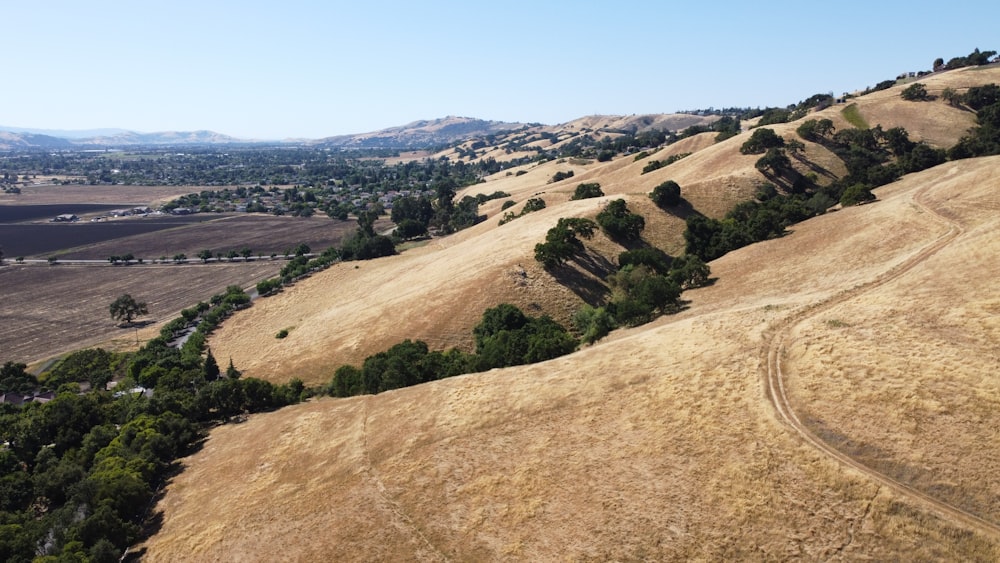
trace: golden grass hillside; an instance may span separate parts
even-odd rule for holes
[[[686,294],[691,306],[681,314],[615,334],[594,346],[549,362],[470,375],[366,397],[316,400],[213,430],[202,450],[186,459],[157,506],[163,526],[143,547],[146,561],[593,560],[938,560],[993,561],[1000,559],[1000,472],[1000,386],[998,358],[1000,291],[991,264],[1000,246],[1000,156],[945,164],[875,191],[880,201],[801,222],[784,238],[740,249],[712,263],[716,284]],[[806,442],[775,414],[767,392],[768,352],[779,336],[789,400],[808,428],[881,473],[842,464]],[[389,260],[331,272],[335,284],[313,280],[260,307],[293,306],[299,294],[339,286],[343,302],[369,271],[384,268],[385,283],[394,284]],[[398,257],[416,277],[459,267],[444,250]],[[490,229],[490,237],[506,239],[493,252],[542,233],[546,222],[526,222],[517,229]],[[409,282],[388,286],[381,299],[390,307],[405,304]],[[971,526],[943,508],[955,506],[985,521]],[[362,320],[370,325],[391,309],[381,307]],[[904,491],[907,486],[929,496],[929,502]],[[475,243],[473,234],[451,247]],[[491,266],[484,257],[470,269]]]
[[[233,317],[209,340],[216,357],[229,358],[248,375],[282,383],[295,376],[312,385],[326,383],[340,364],[359,364],[363,359],[408,338],[426,341],[433,349],[472,348],[472,331],[485,309],[509,301],[531,314],[548,314],[566,325],[584,302],[598,302],[602,284],[593,273],[579,271],[577,292],[535,263],[533,249],[560,217],[594,217],[609,200],[621,197],[648,221],[644,239],[674,255],[682,252],[685,213],[670,214],[653,206],[647,196],[656,185],[674,179],[694,211],[720,218],[737,203],[750,199],[766,179],[754,166],[759,155],[742,155],[739,149],[752,133],[748,131],[716,144],[711,133],[688,138],[637,161],[631,154],[604,163],[570,158],[521,166],[522,175],[501,172],[461,192],[459,196],[506,191],[517,204],[516,213],[530,197],[544,198],[548,208],[500,226],[502,200],[491,200],[480,209],[489,217],[479,225],[396,256],[372,261],[339,264]],[[911,102],[900,99],[902,85],[851,100],[870,125],[904,126],[914,138],[950,145],[974,124],[974,114],[950,106],[943,101]],[[921,78],[932,92],[949,86],[961,91],[971,84],[1000,82],[1000,66],[986,69],[963,69]],[[846,173],[845,165],[824,146],[806,141],[803,160],[794,162],[803,174],[813,166],[826,171],[821,183]],[[614,264],[623,248],[600,235],[587,245],[603,263]],[[607,197],[580,201],[569,201],[575,187],[582,182],[598,182]],[[837,104],[809,117],[833,119],[837,128],[852,127],[841,114],[846,104]],[[641,171],[650,161],[688,152],[689,156],[645,175]],[[572,122],[577,128],[608,127],[622,124],[601,116]],[[793,140],[798,122],[770,126],[779,134]],[[574,177],[551,183],[556,173],[573,171]],[[281,340],[274,337],[281,330],[289,330],[289,337]]]

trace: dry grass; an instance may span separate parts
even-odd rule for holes
[[[999,541],[960,529],[807,447],[776,421],[763,394],[760,361],[765,331],[796,311],[877,278],[941,236],[949,227],[913,203],[916,190],[931,185],[928,201],[964,223],[966,232],[930,259],[892,283],[865,292],[798,327],[788,360],[794,400],[804,412],[857,443],[874,444],[889,462],[920,469],[899,476],[932,493],[964,502],[996,522],[996,468],[1000,460],[996,400],[995,311],[1000,295],[985,275],[967,292],[971,272],[996,254],[1000,157],[950,164],[880,190],[878,204],[844,210],[800,224],[790,236],[737,251],[712,264],[719,283],[691,293],[692,306],[680,315],[616,334],[598,345],[547,363],[460,377],[371,397],[319,400],[217,429],[166,491],[162,529],[147,545],[147,560],[374,560],[673,560],[820,559],[997,560]]]
[[[676,180],[694,211],[720,218],[737,203],[750,198],[766,179],[754,167],[758,155],[740,155],[739,148],[751,134],[750,130],[717,144],[712,133],[697,135],[637,162],[631,155],[603,163],[580,164],[565,160],[523,166],[527,174],[507,176],[505,171],[461,192],[459,196],[505,191],[519,204],[534,196],[546,200],[547,208],[498,228],[503,200],[493,200],[481,207],[489,219],[474,228],[400,256],[357,265],[343,265],[314,277],[294,292],[289,292],[239,315],[212,339],[212,347],[232,355],[238,366],[255,376],[283,382],[294,375],[314,384],[326,381],[338,366],[359,361],[406,338],[423,339],[434,348],[471,347],[471,331],[485,309],[507,300],[533,313],[545,312],[566,323],[585,300],[593,301],[593,294],[577,295],[535,264],[532,250],[561,216],[593,217],[609,199],[621,197],[646,217],[649,226],[643,237],[674,255],[683,250],[684,219],[691,209],[668,213],[651,206],[647,194],[665,180]],[[971,114],[937,102],[918,104],[900,99],[898,87],[854,100],[872,124],[885,122],[904,126],[918,138],[958,138],[968,127]],[[844,165],[830,150],[816,143],[805,143],[804,162],[795,162],[800,171],[820,170],[820,184],[846,172]],[[581,182],[599,182],[607,197],[571,203],[572,191]],[[967,84],[967,76],[959,71],[931,76],[934,88]],[[651,173],[641,174],[649,159],[662,159],[681,152],[691,152],[690,156]],[[572,122],[580,131],[611,126],[608,116],[595,116]],[[623,248],[597,241],[590,245],[612,263]],[[838,128],[848,127],[838,105],[810,117],[830,117]],[[273,333],[290,324],[299,327],[292,338],[275,343]],[[772,126],[777,133],[795,139],[798,122]],[[574,171],[573,178],[549,184],[554,173]],[[980,71],[975,75],[982,81],[992,80],[992,71]],[[910,109],[920,105],[929,120]]]
[[[1000,539],[968,530],[808,446],[778,420],[765,396],[763,378],[770,333],[794,317],[784,357],[789,395],[809,426],[833,444],[901,482],[1000,524],[998,360],[1000,297],[990,266],[1000,247],[1000,157],[947,164],[877,190],[879,202],[824,215],[796,226],[788,236],[742,249],[712,263],[717,284],[684,294],[691,304],[684,312],[635,329],[617,331],[597,345],[551,362],[459,377],[370,397],[317,400],[214,430],[202,451],[188,458],[159,505],[164,526],[145,546],[148,561],[282,560],[939,560],[994,561],[1000,559]],[[486,204],[487,222],[395,257],[334,267],[228,321],[211,343],[217,358],[232,355],[239,369],[280,382],[296,375],[312,383],[325,383],[336,366],[361,359],[404,338],[423,338],[434,348],[470,345],[470,330],[486,307],[505,301],[566,320],[582,299],[534,264],[531,250],[560,216],[593,216],[607,200],[621,196],[647,217],[647,236],[668,249],[677,248],[681,218],[654,209],[646,195],[656,184],[673,178],[696,210],[718,217],[765,180],[752,167],[756,158],[738,153],[749,132],[717,144],[691,139],[694,154],[654,173],[640,175],[645,162],[623,157],[607,163],[528,165],[524,176],[498,176],[466,192],[508,191],[518,203],[540,195],[549,206],[498,228],[499,201]],[[914,137],[945,144],[965,132],[968,115],[932,105],[919,106],[946,123],[923,124],[896,88],[855,100],[869,124],[902,124]],[[953,226],[917,203],[920,192],[924,203],[962,227],[955,239],[887,284],[872,284],[945,236]],[[821,146],[807,143],[806,154],[813,163],[841,175],[843,165]],[[569,202],[576,183],[600,181],[605,198]],[[926,78],[937,87],[956,86],[969,78],[961,70]],[[619,247],[600,237],[587,246],[612,260]],[[847,127],[837,105],[816,115]],[[545,183],[557,171],[573,168],[575,178],[555,184]],[[792,139],[797,123],[773,126],[778,133]],[[977,74],[977,83],[996,81],[987,69]],[[272,336],[287,326],[295,327],[284,341]]]

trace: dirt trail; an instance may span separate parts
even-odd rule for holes
[[[808,307],[784,320],[767,335],[766,345],[762,351],[762,365],[766,365],[766,394],[780,420],[789,426],[808,443],[823,453],[845,465],[862,473],[876,482],[913,499],[945,518],[982,533],[1000,538],[1000,525],[933,497],[906,483],[893,478],[866,465],[839,450],[819,437],[801,422],[786,392],[785,383],[787,376],[782,370],[782,358],[786,339],[793,329],[804,322],[856,297],[885,285],[905,275],[914,268],[952,243],[965,232],[964,226],[933,207],[923,199],[931,187],[921,189],[912,200],[932,218],[945,224],[950,228],[947,232],[917,253],[873,280]]]
[[[391,497],[378,471],[372,461],[369,443],[368,424],[370,409],[371,395],[365,397],[364,404],[364,413],[362,419],[362,445],[364,453],[364,465],[363,472],[370,483],[376,490],[378,495],[386,504],[397,520],[401,523],[400,527],[405,529],[425,546],[427,552],[421,553],[421,559],[431,559],[439,561],[449,561],[448,557],[432,543],[397,501]]]

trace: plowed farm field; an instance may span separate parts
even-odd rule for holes
[[[153,189],[141,187],[61,187],[51,186],[0,200],[0,246],[4,253],[0,282],[4,299],[0,300],[0,362],[13,361],[35,364],[81,347],[100,346],[124,350],[156,335],[160,325],[176,316],[182,310],[223,291],[229,284],[248,288],[280,271],[285,253],[305,242],[315,253],[339,244],[356,229],[355,221],[338,221],[323,217],[302,218],[252,214],[129,217],[95,222],[55,223],[48,221],[56,212],[85,214],[118,207],[153,203],[171,192],[186,193],[194,188]],[[148,304],[149,315],[141,318],[144,327],[120,329],[110,317],[109,304],[124,292]],[[204,265],[194,257],[206,248],[217,255],[250,248],[251,259],[213,259]],[[145,263],[113,266],[107,261],[110,256],[129,254]],[[174,264],[171,258],[184,253],[191,262]],[[381,220],[375,228],[385,231],[392,223]],[[53,266],[46,262],[51,256],[58,260]]]

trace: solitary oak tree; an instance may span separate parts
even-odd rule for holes
[[[110,313],[112,318],[117,321],[131,324],[134,318],[142,315],[149,314],[146,302],[138,302],[129,294],[123,294],[114,301],[110,306]]]

